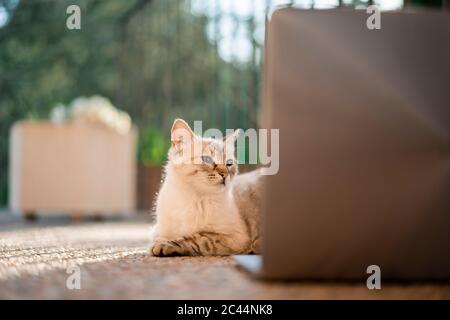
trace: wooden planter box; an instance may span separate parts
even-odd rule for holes
[[[136,131],[133,127],[128,135],[121,135],[112,130],[97,125],[84,122],[73,122],[61,124],[53,124],[49,122],[35,122],[26,121],[17,123],[12,127],[10,135],[10,197],[9,202],[11,210],[29,215],[39,212],[48,213],[67,213],[77,216],[81,216],[89,214],[122,214],[135,210],[136,169],[135,160]]]

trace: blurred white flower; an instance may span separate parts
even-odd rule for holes
[[[67,109],[63,104],[57,105],[51,112],[50,118],[52,122],[61,123],[69,118],[75,121],[88,121],[91,123],[99,124],[114,130],[120,134],[126,134],[130,131],[132,124],[129,114],[114,107],[110,101],[103,97],[97,95],[89,98],[83,97],[75,98]]]
[[[56,123],[61,123],[65,121],[67,117],[67,111],[64,105],[62,104],[58,104],[53,108],[51,112],[50,117],[51,122]]]
[[[119,133],[124,134],[125,134],[130,131],[131,127],[131,119],[128,113],[121,111],[120,111],[118,115],[117,127],[116,129]]]

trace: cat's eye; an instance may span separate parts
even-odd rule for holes
[[[227,161],[226,159],[226,166],[232,166],[234,163],[232,159],[228,159]]]
[[[209,156],[202,156],[202,161],[206,163],[211,164],[213,163],[213,159]]]

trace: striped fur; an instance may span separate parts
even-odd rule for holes
[[[228,255],[234,253],[234,250],[227,244],[227,236],[225,235],[213,232],[200,232],[189,236],[184,236],[174,240],[164,240],[155,242],[151,249],[151,253],[155,256],[193,256],[216,255]]]

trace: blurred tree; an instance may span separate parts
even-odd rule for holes
[[[50,109],[58,102],[67,102],[79,95],[101,94],[110,96],[117,87],[117,78],[114,67],[117,44],[113,27],[117,17],[131,5],[129,1],[56,1],[46,0],[34,1],[0,0],[0,8],[5,8],[8,15],[8,24],[0,29],[0,173],[1,203],[5,203],[5,197],[8,138],[10,126],[17,120],[25,118],[46,118]],[[82,31],[71,31],[66,28],[66,7],[74,3],[80,5],[84,13],[90,12],[82,16]]]
[[[264,17],[271,5],[282,1],[265,0],[263,6],[256,10],[258,0],[247,0],[252,12],[242,17],[235,11],[224,13],[220,6],[224,1],[212,0],[0,0],[0,206],[6,204],[7,185],[8,136],[11,125],[18,120],[47,118],[51,108],[58,103],[66,104],[76,97],[98,94],[109,97],[116,106],[129,112],[140,129],[138,159],[144,164],[156,164],[164,161],[169,129],[174,117],[182,117],[188,121],[203,120],[203,128],[214,127],[219,129],[256,127],[259,106],[262,53],[263,23]],[[249,60],[225,59],[218,54],[224,38],[220,26],[225,20],[232,25],[232,41],[227,42],[226,49],[233,53],[236,38],[243,29],[251,48]],[[79,5],[82,11],[81,30],[67,30],[66,25],[66,8],[73,3]],[[442,6],[443,0],[408,0],[408,4]],[[352,6],[370,3],[363,0],[346,0],[334,2]],[[194,1],[206,10],[193,14]],[[228,7],[234,7],[237,1],[229,0]],[[311,8],[320,1],[310,1]],[[295,3],[299,0],[286,0],[286,3]]]
[[[66,104],[78,96],[103,95],[111,99],[116,106],[129,112],[134,122],[141,128],[139,160],[146,163],[159,163],[165,159],[163,149],[168,146],[160,141],[167,138],[171,123],[175,117],[182,117],[190,122],[200,119],[204,121],[204,127],[231,128],[255,126],[259,92],[259,63],[254,60],[247,62],[226,62],[218,55],[217,40],[208,39],[206,32],[210,16],[192,14],[190,0],[136,0],[132,1],[114,0],[38,0],[34,1],[14,0],[0,0],[0,9],[7,13],[7,24],[0,27],[0,205],[6,204],[8,135],[11,125],[18,120],[47,118],[52,107],[59,103]],[[75,3],[81,7],[81,30],[67,30],[66,25],[66,7]],[[249,21],[248,26],[254,30],[254,21]],[[155,151],[148,145],[154,144]]]

